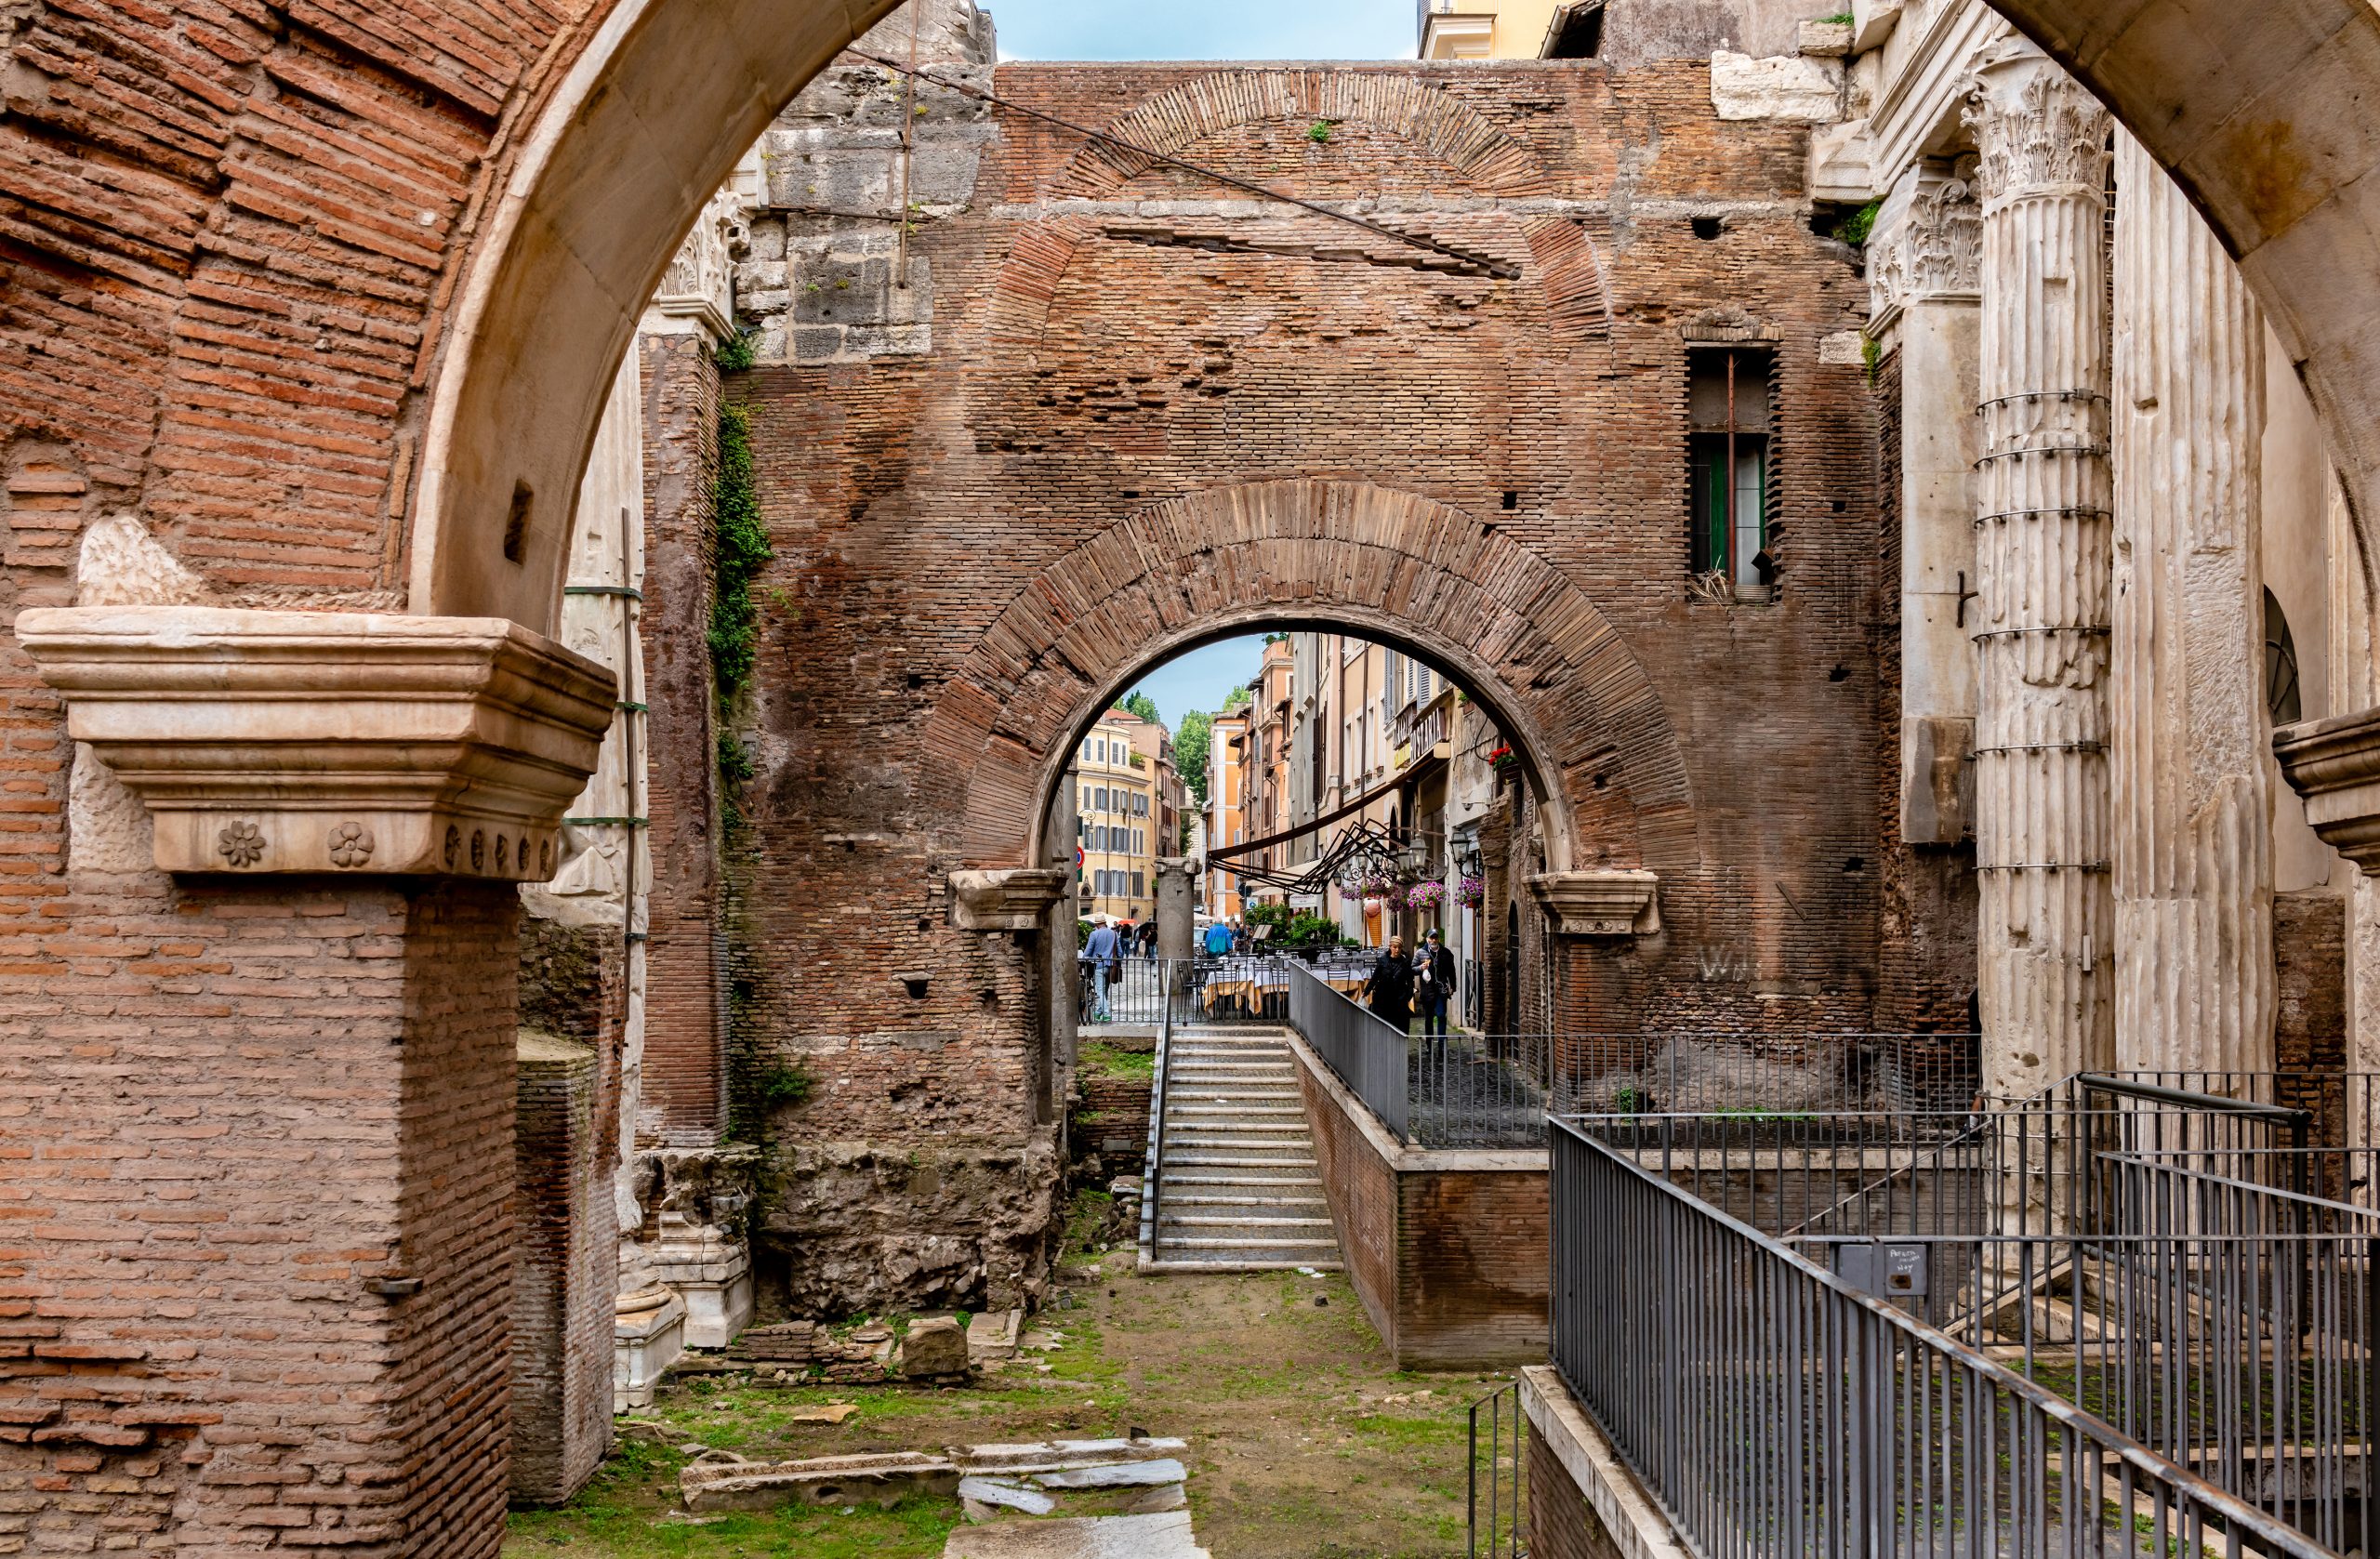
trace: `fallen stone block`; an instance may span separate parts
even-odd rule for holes
[[[1110,1463],[1036,1474],[1033,1480],[1045,1488],[1077,1489],[1123,1487],[1183,1482],[1187,1474],[1183,1463],[1171,1459]]]
[[[967,1335],[952,1317],[930,1317],[913,1322],[900,1345],[897,1370],[906,1380],[965,1375],[969,1366],[970,1352]]]
[[[1055,1501],[1048,1495],[1022,1486],[980,1476],[967,1476],[959,1484],[959,1493],[962,1500],[972,1500],[989,1506],[1004,1506],[1034,1515],[1047,1515],[1055,1509]]]
[[[1185,1451],[1188,1444],[1180,1438],[1145,1437],[980,1445],[951,1448],[950,1455],[967,1474],[1021,1476],[1121,1462],[1142,1461],[1161,1454]]]
[[[768,1509],[788,1503],[849,1506],[867,1501],[888,1509],[910,1495],[928,1494],[947,1498],[955,1495],[962,1473],[949,1459],[912,1452],[816,1458],[792,1461],[686,1468],[681,1474],[681,1497],[688,1510],[698,1512]]]
[[[1016,1351],[1023,1313],[1021,1309],[1012,1309],[1003,1313],[983,1313],[972,1317],[968,1329],[970,1360],[980,1363],[996,1361],[1012,1356]]]

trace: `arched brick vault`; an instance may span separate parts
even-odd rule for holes
[[[1543,164],[1530,149],[1441,87],[1414,79],[1408,69],[1336,65],[1218,72],[1156,95],[1118,115],[1104,129],[1150,151],[1193,157],[1201,141],[1248,125],[1278,118],[1362,123],[1397,136],[1478,197],[1520,200],[1554,192]],[[1548,338],[1562,347],[1610,337],[1611,318],[1606,272],[1592,235],[1577,221],[1549,216],[1512,214],[1498,223],[1521,240],[1483,243],[1470,233],[1438,235],[1522,264],[1525,284],[1540,292]],[[1077,251],[1101,233],[1098,221],[1071,214],[1021,232],[994,286],[987,310],[987,342],[996,350],[1031,351],[1042,341],[1052,299]],[[1161,166],[1154,158],[1096,141],[1084,146],[1050,192],[1058,199],[1098,200],[1117,197],[1135,179]],[[1429,224],[1408,218],[1419,231]]]
[[[1405,643],[1477,695],[1519,747],[1548,813],[1548,857],[1555,869],[1589,861],[1686,874],[1699,866],[1693,804],[1685,760],[1662,703],[1627,645],[1585,593],[1534,554],[1461,509],[1412,494],[1355,482],[1278,481],[1207,490],[1150,506],[1059,558],[1010,602],[940,694],[923,731],[931,813],[964,822],[960,853],[973,865],[1012,865],[1037,859],[1045,806],[1086,723],[1147,667],[1202,641],[1254,623],[1337,625]]]

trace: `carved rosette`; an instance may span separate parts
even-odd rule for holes
[[[562,813],[593,768],[614,709],[610,672],[507,620],[165,607],[32,609],[19,614],[15,632],[45,680],[67,697],[69,733],[107,764],[152,817],[155,865],[172,872],[446,875],[536,881],[550,874]]]

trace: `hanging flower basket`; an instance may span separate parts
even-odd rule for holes
[[[1461,879],[1457,900],[1463,908],[1477,909],[1484,905],[1484,879],[1474,876],[1465,876]]]
[[[1446,895],[1443,882],[1433,879],[1427,879],[1416,883],[1409,889],[1406,896],[1407,906],[1416,910],[1434,910],[1443,904]]]
[[[1499,775],[1517,773],[1521,761],[1516,752],[1507,744],[1500,744],[1488,753],[1488,760]]]
[[[1367,872],[1361,879],[1360,890],[1366,899],[1388,897],[1400,892],[1401,885],[1397,878],[1387,872],[1375,870]]]

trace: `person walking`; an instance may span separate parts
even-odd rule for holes
[[[1081,955],[1093,983],[1092,1022],[1103,1024],[1110,1023],[1109,987],[1121,949],[1121,939],[1112,924],[1101,923],[1091,931]]]
[[[1387,946],[1383,948],[1363,987],[1372,1011],[1394,1028],[1400,1037],[1408,1034],[1411,1024],[1411,1002],[1414,989],[1412,968],[1403,952],[1401,936],[1392,936]]]
[[[1142,924],[1139,932],[1140,953],[1144,959],[1152,960],[1156,959],[1158,939],[1158,928],[1157,920],[1153,918]]]
[[[1455,994],[1455,959],[1443,944],[1442,933],[1433,927],[1414,960],[1416,997],[1426,1049],[1434,1055],[1443,1055],[1448,1032],[1448,1013]]]
[[[1233,948],[1233,933],[1230,925],[1223,920],[1218,919],[1210,923],[1204,934],[1203,950],[1209,958],[1221,958],[1229,955]]]

